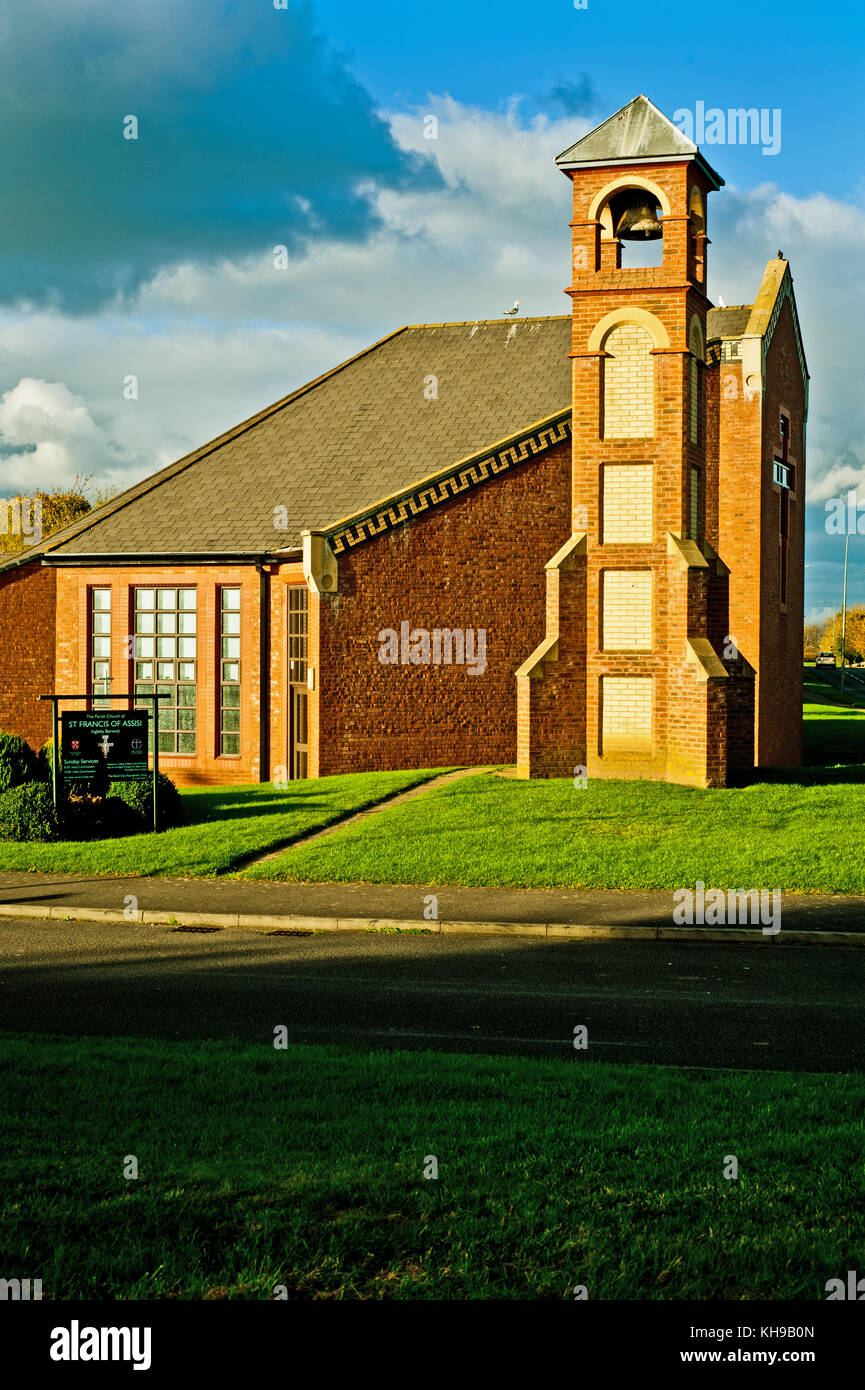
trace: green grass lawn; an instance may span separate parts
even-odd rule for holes
[[[703,790],[655,782],[593,781],[578,791],[570,778],[526,782],[484,774],[451,784],[306,848],[290,850],[272,862],[246,871],[250,877],[292,880],[390,882],[547,888],[674,889],[701,881],[715,888],[756,888],[865,894],[865,859],[849,829],[865,819],[865,710],[813,703],[804,708],[810,761],[834,765],[774,772],[744,789]],[[853,766],[833,766],[843,759]]]
[[[0,841],[0,871],[24,871],[133,876],[211,876],[232,869],[251,854],[267,852],[270,848],[324,827],[345,816],[436,776],[439,770],[420,770],[342,775],[282,785],[264,784],[181,792],[186,824],[171,830],[90,842],[70,841],[43,844]]]
[[[0,1038],[4,1112],[0,1127],[3,1253],[6,1274],[42,1279],[45,1298],[270,1298],[278,1284],[293,1298],[571,1298],[578,1283],[595,1299],[825,1299],[825,1282],[854,1268],[865,1243],[865,1076],[695,1072],[588,1062],[576,1053],[553,1061],[296,1046],[277,1052],[271,1044],[47,1038]],[[427,1154],[439,1159],[438,1180],[421,1176]],[[138,1180],[121,1175],[128,1153],[139,1161]],[[737,1181],[722,1176],[729,1153],[740,1162]]]

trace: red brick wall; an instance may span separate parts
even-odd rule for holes
[[[803,671],[805,461],[804,391],[789,303],[783,305],[767,357],[766,384],[762,415],[763,489],[763,540],[761,552],[761,609],[760,648],[763,679],[758,680],[758,713],[757,756],[759,765],[798,766],[802,759],[802,693]],[[789,456],[796,468],[796,486],[789,503],[789,561],[786,605],[781,605],[779,533],[780,487],[772,481],[773,456],[780,451],[779,417],[782,409],[791,417]]]
[[[22,736],[37,750],[51,735],[51,705],[39,702],[39,695],[54,692],[54,668],[55,573],[35,562],[0,574],[0,730]]]
[[[520,777],[559,777],[573,775],[576,768],[587,766],[586,741],[586,689],[585,674],[587,621],[586,606],[586,562],[584,554],[566,559],[563,567],[547,571],[546,631],[541,636],[558,636],[556,659],[543,661],[542,675],[519,679],[517,683],[518,746],[517,769]]]
[[[339,593],[322,597],[312,618],[320,694],[313,699],[318,750],[313,765],[320,774],[463,763],[513,763],[516,759],[516,670],[543,638],[545,625],[545,564],[570,535],[570,446],[562,444],[427,515],[339,557]],[[378,632],[389,628],[398,631],[404,619],[415,629],[486,629],[486,671],[472,676],[465,665],[382,665],[378,659]]]
[[[745,394],[740,360],[722,361],[708,373],[710,451],[716,463],[717,493],[715,533],[709,536],[729,568],[729,631],[743,656],[757,671],[755,747],[758,765],[795,766],[802,762],[801,706],[804,605],[804,390],[789,305],[784,303],[767,356],[765,394]],[[773,456],[780,449],[779,418],[782,407],[791,416],[790,460],[796,465],[796,491],[791,499],[788,592],[785,611],[780,603],[779,488],[772,480]]]
[[[761,489],[760,399],[756,391],[749,398],[745,394],[741,361],[722,361],[707,372],[707,406],[713,522],[706,535],[729,569],[729,634],[746,660],[759,672],[761,580],[760,528],[763,523]]]

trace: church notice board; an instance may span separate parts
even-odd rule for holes
[[[61,764],[64,783],[93,780],[104,767],[110,780],[150,780],[147,728],[149,713],[146,709],[124,712],[65,712],[61,714]]]

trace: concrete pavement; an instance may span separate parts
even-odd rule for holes
[[[531,935],[621,934],[636,939],[685,938],[730,940],[733,935],[763,945],[798,945],[811,939],[801,934],[819,933],[820,944],[865,945],[865,898],[817,894],[783,894],[782,929],[777,935],[764,935],[759,927],[681,928],[672,923],[673,899],[671,891],[544,890],[349,883],[292,883],[235,879],[113,878],[3,872],[0,876],[0,915],[80,916],[84,920],[150,921],[226,928],[241,926],[254,930],[363,930],[372,925],[439,932],[502,932]]]

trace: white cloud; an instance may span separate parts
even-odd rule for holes
[[[37,487],[47,489],[70,483],[78,476],[109,474],[120,458],[118,449],[95,423],[83,399],[75,395],[62,383],[24,377],[0,398],[0,445],[4,446],[0,460],[0,479],[6,489],[27,490]]]

